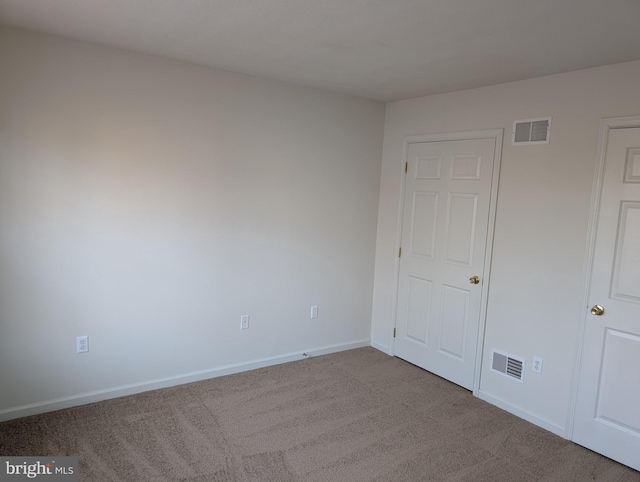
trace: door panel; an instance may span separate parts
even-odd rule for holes
[[[408,313],[407,326],[407,337],[417,342],[427,345],[430,320],[431,294],[431,290],[432,282],[414,277],[409,277]]]
[[[468,320],[469,290],[465,290],[444,284],[442,288],[442,312],[439,318],[440,326],[439,351],[452,356],[462,361],[464,360],[465,336],[467,330]]]
[[[640,470],[640,334],[640,166],[640,128],[622,128],[609,130],[605,161],[590,286],[588,311],[595,304],[604,306],[604,313],[587,316],[580,368],[573,437],[574,441],[634,468]]]
[[[451,263],[458,264],[468,267],[472,267],[473,257],[475,230],[477,210],[477,194],[455,193],[449,193],[447,212],[446,229],[446,261]]]
[[[611,295],[614,298],[631,302],[640,303],[640,260],[640,250],[636,248],[640,240],[640,202],[622,201],[617,233],[618,242],[616,248],[616,254],[613,269],[613,279]]]
[[[640,384],[630,384],[627,378],[619,376],[617,372],[619,367],[640,367],[640,336],[611,329],[606,329],[602,363],[602,377],[598,385],[596,407],[596,419],[615,426],[619,430],[628,430],[640,437],[640,412],[637,404],[640,399]],[[628,403],[632,400],[636,403]]]
[[[483,284],[469,285],[469,277],[476,276],[483,279],[496,139],[481,139],[411,143],[408,147],[402,237],[395,350],[396,355],[467,388],[472,389],[474,379]]]
[[[412,210],[412,218],[411,247],[410,251],[413,256],[421,256],[433,260],[435,245],[436,226],[439,197],[438,193],[426,192],[415,192]]]

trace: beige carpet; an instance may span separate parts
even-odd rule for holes
[[[538,480],[561,481],[640,481],[640,473],[578,446],[473,397],[468,391],[396,358],[392,358],[372,348],[364,348],[170,388],[17,420],[0,424],[0,455],[78,455],[82,481],[405,481],[436,480],[477,481],[521,481]]]

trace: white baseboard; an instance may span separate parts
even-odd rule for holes
[[[500,399],[480,390],[477,396],[481,399],[529,422],[553,433],[563,438],[567,439],[567,432],[566,428],[539,417],[529,412],[516,407]]]
[[[260,368],[304,359],[308,357],[319,356],[362,347],[371,346],[370,338],[349,343],[339,344],[309,349],[298,352],[254,360],[242,363],[226,365],[220,367],[126,385],[100,390],[8,408],[0,411],[0,422],[17,418],[39,414],[105,400],[139,393],[208,379]]]

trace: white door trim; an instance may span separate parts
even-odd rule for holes
[[[573,440],[573,433],[575,422],[579,377],[582,355],[584,338],[586,327],[590,293],[591,275],[595,250],[595,245],[600,204],[602,193],[602,187],[609,135],[612,129],[640,127],[640,115],[634,116],[603,118],[600,123],[594,179],[592,189],[591,204],[587,230],[586,249],[583,267],[583,295],[580,310],[576,356],[573,369],[570,397],[570,402],[567,415],[566,434],[567,439]]]
[[[408,136],[404,137],[401,170],[401,185],[399,203],[396,241],[397,248],[401,247],[402,237],[402,223],[404,212],[404,199],[406,187],[406,178],[404,170],[404,163],[406,159],[409,145],[415,143],[446,141],[486,139],[490,138],[495,139],[495,147],[493,167],[487,236],[485,252],[484,277],[487,282],[482,284],[480,319],[478,330],[478,336],[473,387],[473,396],[478,396],[480,384],[480,378],[486,320],[486,312],[490,279],[491,260],[493,249],[493,242],[501,158],[504,129],[492,129],[464,132],[442,133]],[[396,252],[395,275],[395,282],[393,300],[393,328],[397,327],[397,312],[400,266],[400,259]],[[395,356],[395,340],[390,333],[390,354]]]

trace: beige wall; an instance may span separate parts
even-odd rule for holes
[[[566,434],[580,322],[583,310],[583,268],[600,118],[640,114],[640,61],[448,94],[426,97],[387,104],[383,150],[383,161],[379,209],[371,344],[385,351],[392,352],[393,299],[396,288],[396,273],[403,137],[410,135],[501,128],[505,133],[498,197],[495,234],[481,381],[481,396],[559,434]],[[530,365],[534,355],[544,358],[543,375],[537,375],[527,371],[524,385],[488,371],[488,358],[492,348],[525,358]],[[510,146],[513,120],[553,116],[550,145]]]
[[[312,89],[291,86],[132,53],[12,30],[0,30],[0,388],[0,416],[5,418],[268,363],[301,358],[304,351],[339,349],[369,343],[376,227],[384,110],[383,104]],[[90,353],[79,355],[74,352],[78,335],[90,336]],[[251,314],[250,330],[239,330],[241,314]],[[319,319],[309,320],[310,305],[319,305]]]

